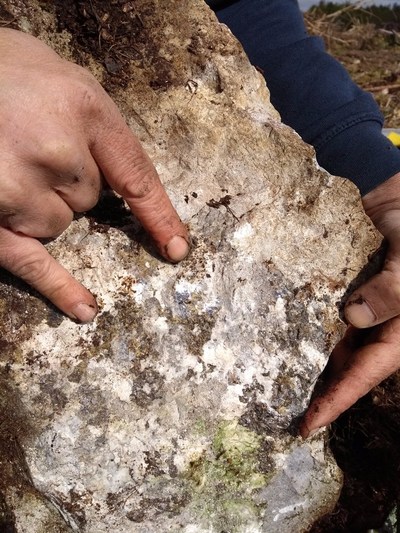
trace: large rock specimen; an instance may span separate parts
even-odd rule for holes
[[[322,432],[305,443],[290,430],[306,407],[315,382],[341,332],[336,304],[378,239],[362,212],[353,186],[318,169],[311,149],[283,124],[271,106],[264,80],[248,61],[239,44],[201,0],[164,0],[52,2],[1,0],[0,20],[40,37],[63,56],[86,65],[108,89],[151,156],[174,203],[192,233],[193,247],[190,257],[177,267],[157,259],[150,243],[118,198],[107,194],[96,212],[75,221],[64,235],[49,245],[52,254],[97,295],[102,310],[93,325],[76,325],[3,273],[0,289],[1,341],[0,530],[20,533],[81,532],[285,533],[306,531],[314,521],[333,506],[340,490],[341,476],[324,443]]]

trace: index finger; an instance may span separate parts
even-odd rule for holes
[[[379,332],[372,342],[355,350],[350,342],[340,342],[332,355],[339,361],[336,366],[337,373],[331,376],[324,391],[312,400],[300,426],[300,433],[305,438],[318,429],[329,424],[359,399],[400,367],[400,318],[395,318],[380,326]]]
[[[132,211],[144,228],[150,234],[157,245],[160,252],[165,258],[173,262],[178,262],[188,255],[189,247],[189,236],[186,228],[180,219],[162,185],[156,170],[140,143],[128,127],[114,103],[105,96],[106,103],[102,110],[100,123],[96,124],[95,129],[92,133],[91,152],[111,188],[123,197]]]

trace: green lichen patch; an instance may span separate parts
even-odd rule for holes
[[[209,427],[208,423],[206,419],[202,417],[201,417],[196,420],[194,427],[195,432],[199,435],[208,435]]]
[[[260,437],[246,428],[240,425],[235,421],[223,423],[218,429],[213,442],[213,446],[217,461],[222,464],[225,471],[225,478],[238,486],[245,483],[252,488],[257,488],[263,485],[265,477],[254,471],[257,469],[257,452],[261,443]]]
[[[255,528],[260,521],[260,509],[253,499],[254,492],[267,484],[269,477],[260,471],[258,458],[260,449],[262,445],[262,437],[242,426],[236,421],[223,421],[218,427],[215,433],[210,450],[200,455],[194,456],[186,472],[186,477],[192,485],[192,499],[190,507],[198,523],[203,523],[207,527],[212,527],[219,531],[242,532],[244,526],[254,523]]]

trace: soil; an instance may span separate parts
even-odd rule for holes
[[[309,533],[364,533],[373,529],[388,533],[394,533],[399,531],[395,525],[387,520],[388,515],[397,504],[399,497],[400,449],[400,415],[398,407],[400,398],[400,383],[398,375],[394,375],[362,399],[344,414],[331,426],[330,447],[339,466],[344,471],[344,484],[339,501],[332,513],[322,518],[315,524]]]
[[[57,18],[59,31],[67,30],[73,37],[73,47],[76,52],[76,61],[82,63],[81,52],[90,52],[97,59],[103,63],[109,75],[116,77],[115,81],[120,84],[125,81],[123,74],[129,64],[133,60],[141,59],[141,54],[138,48],[138,43],[146,40],[144,25],[140,16],[135,10],[131,2],[121,2],[117,0],[101,0],[65,2],[61,0],[54,0],[55,11]]]

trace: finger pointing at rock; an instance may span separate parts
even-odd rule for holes
[[[384,322],[400,314],[400,172],[366,195],[363,199],[364,209],[376,227],[386,239],[388,243],[388,251],[382,271],[364,284],[351,295],[346,304],[345,313],[347,320],[356,327],[361,328],[371,327]]]
[[[33,286],[69,316],[85,322],[93,318],[97,310],[93,296],[60,266],[35,239],[59,236],[69,225],[75,212],[82,212],[96,205],[101,189],[103,177],[116,192],[123,196],[134,214],[153,238],[163,256],[173,262],[182,260],[188,252],[188,234],[171,203],[149,158],[124,121],[116,106],[91,74],[83,68],[62,59],[45,44],[31,36],[14,30],[0,29],[0,112],[2,119],[0,123],[0,252],[0,265]]]
[[[171,203],[161,183],[158,175],[152,163],[138,141],[123,120],[118,110],[110,99],[107,106],[102,107],[100,124],[96,125],[96,130],[91,132],[91,150],[94,157],[110,186],[125,199],[134,214],[153,238],[163,256],[174,263],[181,260],[187,255],[189,249],[188,243],[189,239],[187,231]]]
[[[303,437],[307,437],[319,428],[327,425],[333,421],[360,398],[394,372],[400,368],[400,318],[396,317],[373,329],[368,335],[360,336],[360,331],[350,327],[345,336],[332,353],[328,368],[328,373],[324,389],[313,398],[300,426],[300,432]]]

